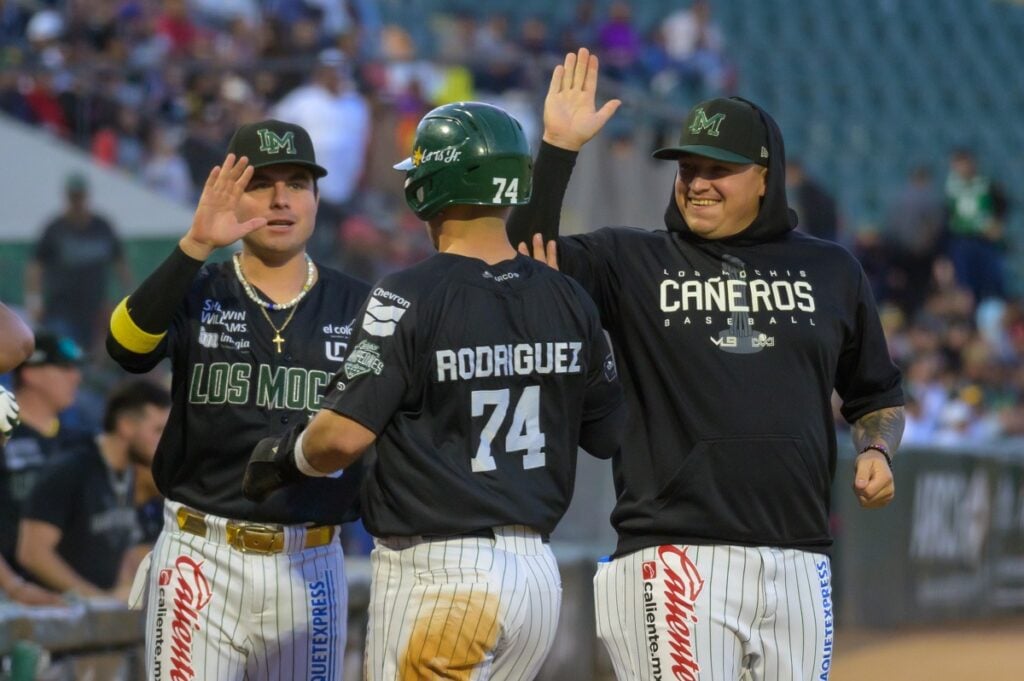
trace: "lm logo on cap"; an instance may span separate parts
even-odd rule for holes
[[[689,127],[689,131],[696,136],[706,129],[708,136],[719,137],[719,128],[726,115],[722,113],[716,113],[710,118],[707,117],[703,108],[698,108],[695,113],[693,121]]]
[[[282,136],[277,135],[274,131],[266,128],[262,128],[257,131],[260,141],[259,151],[271,154],[278,154],[283,148],[287,154],[296,154],[296,149],[294,139],[294,131],[288,131]]]

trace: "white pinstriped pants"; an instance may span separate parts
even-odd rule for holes
[[[536,532],[523,526],[494,527],[495,538],[463,537],[429,541],[419,537],[379,538],[371,555],[372,577],[365,669],[367,681],[406,681],[436,679],[467,681],[515,681],[535,678],[553,643],[560,611],[561,583],[555,557]]]
[[[146,668],[149,681],[185,681],[291,681],[296,678],[311,681],[341,681],[347,630],[347,591],[341,546],[336,538],[325,546],[302,550],[303,529],[288,527],[285,552],[268,555],[244,553],[224,543],[227,519],[206,515],[207,537],[180,531],[175,517],[180,504],[165,501],[164,526],[151,554],[146,612]]]
[[[706,546],[667,545],[643,549],[599,565],[594,581],[598,636],[608,650],[619,681],[657,680],[827,681],[831,667],[834,633],[829,559],[821,554],[788,549],[726,545]]]

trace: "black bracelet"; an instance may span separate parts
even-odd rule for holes
[[[891,471],[893,468],[893,463],[892,458],[886,446],[882,444],[870,444],[861,449],[858,455],[866,452],[870,450],[874,450],[880,452],[884,457]]]

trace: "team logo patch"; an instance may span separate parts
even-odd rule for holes
[[[653,561],[645,561],[642,566],[643,581],[649,581],[655,579],[657,576],[657,564]]]
[[[603,363],[603,369],[605,378],[607,382],[613,382],[617,377],[617,369],[613,354],[609,352]]]
[[[283,135],[279,135],[274,131],[266,128],[262,128],[257,131],[260,141],[260,145],[259,150],[266,153],[275,155],[283,150],[286,154],[293,155],[297,153],[293,131],[288,131]]]
[[[169,585],[171,580],[172,574],[172,570],[168,569],[162,569],[159,574],[159,586],[165,586]]]
[[[345,362],[343,369],[346,377],[350,380],[358,376],[369,373],[380,375],[383,370],[384,366],[380,356],[380,346],[367,340],[362,340],[354,348]]]
[[[720,135],[719,129],[721,124],[725,119],[726,115],[722,113],[717,113],[708,118],[703,108],[698,108],[688,129],[694,135],[700,134],[705,131],[709,136],[716,137]]]
[[[386,304],[376,297],[371,297],[363,318],[362,328],[369,334],[380,337],[386,337],[394,334],[397,324],[408,309],[408,300],[405,306]]]

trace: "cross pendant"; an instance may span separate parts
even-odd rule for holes
[[[282,353],[282,346],[284,342],[284,338],[282,338],[279,332],[275,332],[275,337],[271,340],[276,345],[277,353]]]

